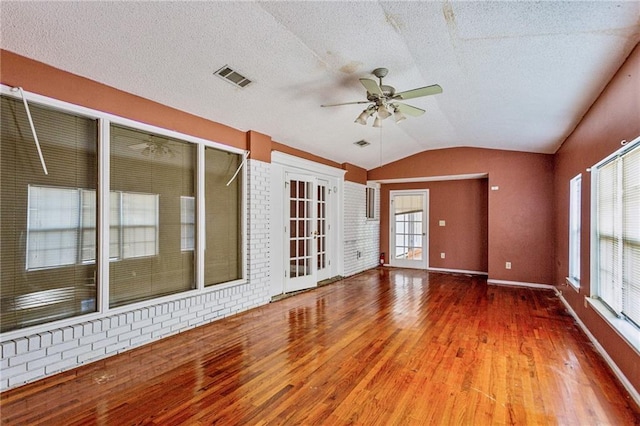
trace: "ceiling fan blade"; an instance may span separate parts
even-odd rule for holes
[[[130,145],[127,147],[134,150],[141,150],[147,148],[149,145],[148,141],[143,143],[141,143]]]
[[[442,93],[442,87],[436,84],[437,85],[432,85],[407,91],[398,93],[392,99],[401,99],[403,100]]]
[[[358,104],[363,104],[370,103],[370,101],[353,101],[355,102],[350,102],[331,104],[327,104],[319,105],[322,107],[329,107],[345,105]]]
[[[416,117],[421,115],[425,113],[425,110],[412,106],[406,104],[398,103],[394,103],[393,106],[395,107],[404,114]]]
[[[369,93],[380,96],[383,96],[383,93],[378,84],[373,80],[364,78],[360,78],[360,81],[367,91]]]

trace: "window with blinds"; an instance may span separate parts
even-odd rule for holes
[[[241,231],[242,221],[242,178],[240,174],[228,185],[229,180],[240,165],[243,159],[240,155],[213,148],[205,147],[205,227],[206,231],[205,266],[204,277],[205,287],[242,278],[242,272],[244,265],[242,257],[242,235]]]
[[[96,311],[97,286],[95,256],[96,232],[97,144],[98,136],[97,121],[35,105],[29,105],[48,172],[46,176],[40,162],[23,101],[2,96],[1,100],[0,159],[0,324],[2,332],[31,326]]]
[[[185,197],[195,199],[197,145],[186,142],[116,125],[111,125],[111,139],[110,178],[112,195],[111,200],[111,225],[110,235],[118,241],[117,245],[111,244],[112,254],[118,261],[110,262],[109,284],[110,308],[189,290],[195,288],[195,255],[193,250],[184,250],[185,214]]]
[[[618,315],[640,327],[640,138],[631,145],[624,148],[611,158],[595,167],[596,188],[597,188],[595,203],[596,208],[597,296]]]
[[[142,131],[129,121],[127,127],[100,112],[69,106],[50,107],[29,103],[48,175],[41,162],[22,99],[1,95],[0,159],[0,332],[7,332],[110,309],[167,296],[243,279],[245,266],[243,237],[244,175],[239,173],[243,156],[189,136],[183,140],[147,126]],[[100,203],[99,177],[108,172],[110,188],[105,188],[105,206]],[[108,126],[110,140],[100,140],[97,116]],[[109,153],[108,169],[99,171],[98,150]],[[95,118],[72,114],[66,110],[79,111]],[[108,295],[108,299],[98,303],[100,294]],[[196,264],[197,259],[203,259],[202,270]],[[108,277],[107,281],[98,283],[98,277]],[[200,195],[196,190],[200,184],[204,190]],[[98,241],[99,234],[109,241]],[[103,244],[108,253],[100,253]]]
[[[581,174],[571,179],[570,184],[569,227],[569,282],[576,287],[580,287],[580,247],[581,225]]]

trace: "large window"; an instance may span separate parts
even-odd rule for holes
[[[575,287],[580,287],[580,247],[581,225],[581,174],[570,180],[570,194],[569,217],[569,273],[568,278],[570,283]]]
[[[595,201],[596,221],[596,294],[615,314],[638,326],[640,325],[640,144],[640,138],[609,159],[595,167],[596,191]]]
[[[2,86],[0,157],[0,271],[1,333],[90,313],[103,312],[126,305],[189,291],[203,290],[209,286],[241,280],[244,276],[243,211],[243,172],[231,179],[242,164],[241,152],[230,152],[216,144],[143,125],[82,108],[56,103],[55,109],[28,102],[46,166],[41,164],[37,148],[22,99],[13,99]],[[100,167],[97,160],[108,153],[108,167]],[[81,112],[72,114],[57,108]],[[111,139],[100,140],[107,132]]]
[[[83,250],[83,243],[96,240],[96,198],[89,195],[87,191],[95,191],[97,180],[97,121],[34,105],[30,108],[48,174],[41,165],[23,101],[1,97],[0,163],[0,259],[1,331],[17,329],[95,311],[97,292],[96,262],[83,262],[93,255]]]
[[[196,288],[194,251],[183,251],[183,197],[194,197],[196,185],[196,145],[178,140],[163,137],[134,129],[111,125],[111,189],[121,193],[119,215],[122,246],[121,262],[110,262],[110,306],[113,307]]]

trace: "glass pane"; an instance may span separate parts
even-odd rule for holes
[[[396,259],[423,260],[423,251],[422,247],[423,243],[423,195],[396,195],[393,198],[394,213],[395,247],[394,254]]]
[[[111,190],[119,193],[120,200],[117,213],[120,218],[118,229],[121,244],[118,257],[110,262],[110,306],[114,307],[195,288],[195,259],[193,251],[183,249],[183,197],[195,198],[195,163],[196,147],[192,144],[118,126],[111,126]]]
[[[241,164],[242,156],[212,148],[206,147],[205,152],[205,225],[206,232],[205,241],[205,286],[241,279],[243,269],[241,216],[242,212],[242,176],[240,172],[234,181],[228,186],[226,184]]]
[[[96,311],[97,294],[95,257],[97,236],[96,227],[97,200],[95,196],[97,177],[97,123],[92,120],[53,110],[30,103],[30,109],[48,171],[45,175],[39,159],[23,102],[2,96],[0,110],[1,119],[0,132],[0,223],[1,230],[0,250],[2,254],[0,268],[0,331],[5,332]]]

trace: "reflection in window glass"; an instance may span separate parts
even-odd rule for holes
[[[195,197],[187,197],[183,196],[181,199],[181,250],[195,250]]]
[[[60,267],[77,263],[80,220],[79,191],[75,189],[40,187],[28,185],[28,212],[26,269],[31,270],[43,268]]]

